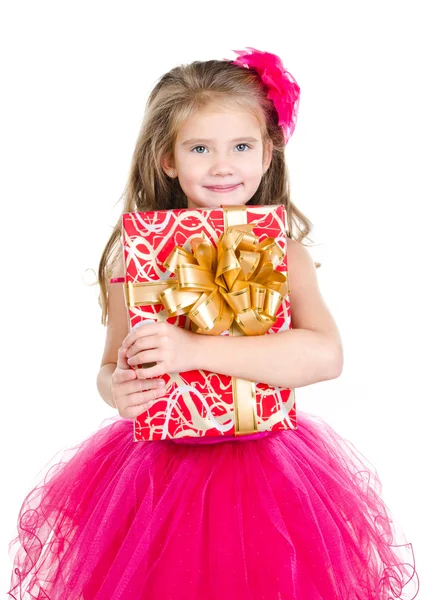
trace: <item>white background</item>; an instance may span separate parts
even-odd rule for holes
[[[339,433],[351,440],[376,468],[383,485],[383,496],[412,545],[421,577],[426,551],[424,454],[425,450],[425,318],[424,309],[425,151],[424,35],[419,2],[342,2],[326,0],[250,4],[245,2],[186,3],[98,2],[13,2],[1,19],[2,71],[1,198],[2,316],[1,441],[1,591],[7,589],[11,564],[6,545],[14,535],[19,505],[55,453],[80,442],[114,414],[97,393],[96,382],[105,336],[97,300],[98,290],[83,283],[85,269],[95,269],[121,208],[116,203],[124,189],[147,95],[158,78],[175,65],[196,60],[234,58],[233,50],[249,46],[279,54],[302,88],[298,125],[287,151],[294,203],[314,222],[312,257],[323,264],[317,272],[322,293],[339,326],[345,349],[345,368],[340,378],[297,390],[298,409],[322,415]]]

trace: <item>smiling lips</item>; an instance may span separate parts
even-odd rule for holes
[[[208,190],[216,192],[223,193],[229,192],[234,190],[241,184],[236,184],[232,185],[225,185],[209,186],[205,186]]]

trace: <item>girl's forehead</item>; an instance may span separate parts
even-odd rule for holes
[[[196,110],[188,117],[183,121],[178,129],[178,137],[184,136],[196,130],[215,130],[221,132],[227,131],[241,130],[243,135],[248,130],[255,132],[259,132],[262,125],[257,114],[252,110],[242,107],[228,105],[219,105],[215,103]]]

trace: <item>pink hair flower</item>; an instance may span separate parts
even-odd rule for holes
[[[293,76],[285,69],[279,57],[274,54],[260,51],[253,48],[246,48],[251,52],[233,50],[239,57],[231,63],[244,67],[254,69],[260,76],[265,85],[269,88],[268,97],[273,102],[278,114],[278,124],[283,127],[285,142],[287,143],[293,133],[296,124],[300,93],[300,88]]]

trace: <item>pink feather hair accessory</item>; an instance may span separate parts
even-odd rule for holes
[[[278,124],[283,127],[285,143],[287,143],[293,133],[296,124],[300,93],[300,88],[293,76],[285,69],[279,57],[275,54],[264,52],[248,47],[248,52],[244,50],[241,51],[233,50],[239,56],[231,63],[237,65],[255,70],[269,89],[268,98],[272,100],[278,114]]]

